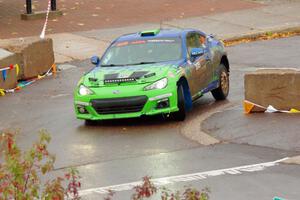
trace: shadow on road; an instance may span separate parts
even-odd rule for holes
[[[183,122],[176,121],[172,116],[172,114],[168,115],[162,115],[148,116],[144,116],[137,118],[121,119],[105,120],[101,120],[96,122],[92,125],[85,125],[84,121],[82,121],[82,125],[77,128],[80,130],[100,129],[103,128],[118,128],[122,127],[127,128],[133,128],[131,127],[139,128],[156,127],[161,128],[167,126],[180,126]],[[202,113],[224,104],[229,103],[229,100],[218,102],[215,101],[210,95],[206,95],[193,103],[193,109],[187,113],[187,117],[186,120],[189,120],[196,115],[202,114]]]

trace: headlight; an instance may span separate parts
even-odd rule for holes
[[[88,95],[90,95],[94,93],[87,87],[83,85],[80,85],[79,88],[79,94],[83,96]]]
[[[153,83],[152,84],[145,87],[144,90],[151,90],[158,89],[162,89],[166,87],[168,83],[168,79],[166,78],[162,78],[164,79],[161,79]]]

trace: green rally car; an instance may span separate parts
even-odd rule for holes
[[[80,80],[75,90],[74,95],[75,112],[78,119],[82,119],[89,123],[99,120],[139,117],[145,115],[170,114],[177,120],[184,120],[187,111],[191,109],[193,101],[202,96],[210,91],[216,100],[224,100],[228,96],[229,90],[229,62],[223,44],[212,36],[194,29],[172,30],[167,29],[165,30],[153,30],[124,35],[113,41],[104,54],[101,59],[96,56],[92,57],[91,61],[95,66],[92,70],[84,75]]]

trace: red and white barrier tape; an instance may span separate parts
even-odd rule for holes
[[[6,93],[14,93],[16,91],[21,90],[21,88],[23,88],[37,81],[38,80],[45,78],[47,76],[51,76],[52,74],[56,74],[57,72],[57,68],[55,62],[51,67],[46,73],[42,75],[38,75],[37,77],[27,81],[23,81],[19,82],[19,83],[16,88],[10,89],[5,89],[7,90],[0,88],[0,96],[5,96]]]
[[[48,1],[48,6],[47,10],[46,19],[41,33],[40,36],[41,39],[44,39],[45,37],[46,30],[48,22],[49,14],[51,7],[51,0]]]
[[[0,68],[0,73],[2,71],[11,70],[15,68],[17,69],[17,75],[19,72],[19,65],[18,64],[12,65],[13,64],[9,65],[9,67]]]

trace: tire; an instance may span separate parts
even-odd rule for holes
[[[184,92],[182,84],[180,84],[177,89],[177,93],[178,105],[179,111],[175,112],[173,115],[175,120],[178,121],[184,121],[186,117],[186,113],[185,100]]]
[[[215,99],[215,100],[219,101],[220,100],[225,100],[227,97],[229,93],[229,73],[226,67],[222,64],[221,63],[220,68],[219,83],[219,87],[211,91],[212,94]]]
[[[85,126],[96,126],[97,125],[97,121],[91,120],[85,120]]]

